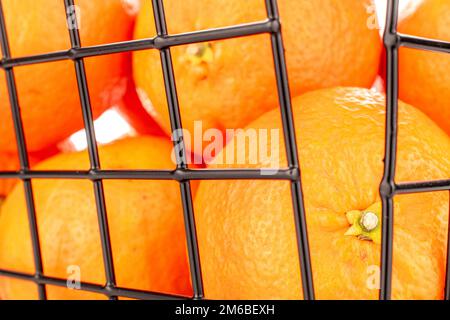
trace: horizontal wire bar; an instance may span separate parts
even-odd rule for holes
[[[246,180],[250,179],[261,180],[298,180],[298,168],[273,170],[269,169],[180,169],[174,170],[99,170],[77,171],[31,171],[6,171],[0,172],[0,179],[81,179],[98,180],[102,179],[117,180],[172,180],[176,181],[199,180]]]
[[[112,287],[108,287],[96,284],[85,282],[80,282],[80,289],[72,289],[74,290],[85,291],[112,296],[125,297],[127,298],[147,300],[176,299],[184,300],[190,298],[188,297],[161,293],[136,289],[124,288],[118,286]],[[0,276],[33,282],[40,285],[51,285],[61,287],[65,287],[70,290],[67,286],[67,279],[44,276],[34,276],[34,275],[25,273],[8,270],[0,269]]]
[[[401,46],[423,50],[441,52],[446,53],[450,53],[450,42],[432,39],[402,34],[397,34],[399,43]]]
[[[441,191],[450,190],[450,179],[443,180],[425,181],[416,182],[412,182],[396,184],[395,189],[395,194],[406,194],[426,192]]]
[[[267,20],[269,21],[258,22],[227,27],[164,36],[145,39],[141,39],[77,48],[43,54],[22,57],[2,59],[0,62],[0,68],[6,69],[18,66],[65,60],[74,60],[82,58],[133,51],[152,49],[161,49],[167,47],[183,45],[199,42],[222,40],[232,37],[241,37],[274,32],[280,27],[276,20]],[[450,53],[450,42],[402,34],[397,34],[397,43],[402,46],[431,51],[437,51],[446,53]]]
[[[211,29],[164,36],[157,36],[153,38],[135,40],[91,46],[82,47],[48,53],[22,57],[10,58],[5,58],[0,61],[0,68],[5,69],[9,69],[14,67],[48,62],[52,62],[64,60],[76,60],[89,57],[134,51],[153,49],[161,49],[174,46],[185,45],[193,43],[209,41],[222,40],[231,38],[242,37],[273,32],[279,28],[279,22],[272,20],[258,22],[238,25],[227,27]]]
[[[0,172],[0,179],[79,179],[98,180],[102,179],[109,180],[172,180],[176,181],[197,180],[246,180],[250,179],[263,180],[290,180],[297,181],[299,173],[297,168],[281,169],[272,173],[266,169],[188,169],[166,170],[102,170],[80,171],[34,171],[32,170],[23,172],[17,171],[4,171]],[[450,179],[399,183],[394,185],[393,194],[407,194],[450,190]]]
[[[6,69],[18,66],[65,60],[73,60],[95,56],[143,50],[152,49],[161,49],[167,47],[183,45],[199,42],[222,40],[232,37],[241,37],[274,32],[280,27],[276,20],[267,20],[269,21],[258,22],[227,27],[164,36],[145,39],[141,39],[76,48],[48,53],[29,56],[3,59],[0,62],[0,68]],[[401,45],[412,48],[450,53],[450,42],[431,39],[402,34],[397,34],[397,42]]]

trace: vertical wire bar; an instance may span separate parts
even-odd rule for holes
[[[77,82],[83,117],[84,125],[86,132],[89,157],[90,158],[91,170],[95,170],[100,169],[100,162],[96,140],[94,124],[84,61],[80,58],[74,60]],[[116,287],[116,280],[114,266],[108,219],[106,209],[103,183],[101,179],[93,181],[94,190],[98,219],[101,242],[103,259],[106,278],[106,290]],[[76,10],[72,10],[74,7],[74,0],[64,0],[65,8],[68,21],[75,21],[75,25],[68,26],[72,49],[81,47],[81,42],[77,23]],[[118,297],[112,296],[107,294],[111,300]]]
[[[25,136],[22,120],[16,85],[14,72],[12,68],[6,68],[5,71],[11,109],[15,132],[20,165],[22,171],[29,170],[29,162]],[[22,179],[24,188],[32,245],[35,270],[35,279],[38,280],[43,274],[43,267],[36,213],[31,179]],[[0,40],[3,53],[3,58],[7,59],[11,57],[2,1],[0,0]],[[46,288],[44,284],[37,283],[39,300],[46,300]]]
[[[381,257],[380,288],[379,298],[382,300],[387,300],[391,299],[392,287],[393,239],[394,211],[393,213],[395,186],[395,173],[397,146],[398,104],[398,51],[399,43],[397,33],[398,7],[398,0],[388,0],[386,22],[386,26],[384,36],[384,43],[387,55],[386,82],[386,117],[385,140],[384,172],[380,187],[380,194],[382,201],[382,213],[383,217],[382,226]]]
[[[172,139],[176,150],[180,150],[180,152],[175,152],[177,160],[177,168],[187,169],[187,164],[185,150],[185,145],[182,130],[182,125],[177,92],[172,61],[170,48],[161,48],[160,53],[165,87],[172,131]],[[193,208],[190,180],[180,182],[180,187],[183,209],[187,243],[188,247],[189,263],[194,295],[194,299],[202,299],[204,295],[203,290],[203,284],[201,272],[198,243]],[[167,27],[163,2],[162,0],[152,0],[153,11],[156,28],[158,35],[162,37],[167,36]]]
[[[291,182],[291,191],[296,231],[297,243],[299,254],[302,282],[303,294],[305,300],[311,300],[315,299],[308,236],[302,187],[297,143],[293,118],[291,98],[282,36],[281,27],[278,31],[271,34],[272,48],[276,74],[279,99],[281,111],[284,135],[288,164],[290,168],[296,168],[299,172],[299,177],[297,181]],[[280,18],[277,4],[277,0],[266,0],[266,10],[269,19],[274,20],[280,23]]]
[[[444,297],[445,300],[450,301],[450,220],[449,218],[448,224],[447,248],[446,267],[446,275]],[[449,216],[450,218],[450,190],[449,192]]]

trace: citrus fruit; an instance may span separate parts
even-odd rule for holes
[[[419,108],[431,118],[448,133],[450,134],[450,107],[449,103],[450,97],[450,55],[443,53],[432,52],[401,47],[399,57],[399,94],[401,99]],[[446,41],[450,41],[450,2],[446,0],[425,0],[417,9],[415,12],[401,22],[398,29],[402,33],[422,37]]]
[[[14,69],[20,106],[29,150],[35,151],[46,147],[62,140],[83,126],[74,62],[68,60],[17,67]],[[3,6],[10,44],[11,56],[20,57],[69,49],[71,47],[65,8],[63,1],[33,0],[4,0]],[[76,4],[79,15],[79,29],[82,46],[89,46],[121,41],[130,40],[135,16],[131,15],[121,0],[101,0],[97,1],[79,0]],[[124,66],[128,56],[124,53],[85,59],[86,70],[93,113],[95,118],[121,98],[125,89],[127,72]],[[12,152],[14,146],[14,133],[4,72],[0,79],[0,137],[0,150]]]
[[[19,169],[19,162],[16,154],[0,153],[0,171],[14,171]],[[7,195],[10,192],[14,185],[17,181],[13,179],[0,179],[0,199]]]
[[[365,89],[341,87],[310,92],[293,100],[293,110],[299,151],[315,292],[318,299],[374,299],[378,298],[381,224],[381,202],[378,191],[383,171],[385,111],[384,98],[381,94]],[[195,212],[205,293],[206,298],[245,299],[302,299],[300,271],[289,181],[234,180],[230,181],[201,181],[195,200]],[[434,192],[395,196],[393,286],[393,299],[435,299],[443,297],[445,278],[447,231],[449,204],[449,192]],[[404,103],[399,103],[399,134],[396,182],[449,178],[450,174],[450,140],[444,132],[420,111]],[[214,163],[211,168],[262,167],[277,168],[269,162],[251,164],[248,145],[231,142],[222,154],[234,149],[234,156],[246,156],[244,165]],[[248,125],[247,129],[281,129],[281,124],[276,111],[270,111]],[[278,150],[274,154],[282,168],[286,166],[284,143],[280,141]],[[226,163],[237,163],[231,157]],[[280,140],[271,139],[273,145]]]
[[[190,296],[191,291],[180,193],[178,183],[170,181],[117,180],[105,180],[104,188],[117,284],[121,287]],[[67,279],[78,269],[81,281],[105,285],[105,279],[94,192],[92,182],[83,180],[56,180],[40,179],[32,182],[33,186],[45,275]],[[0,268],[30,273],[34,272],[32,254],[23,188],[17,186],[5,200],[0,216]],[[103,169],[170,169],[174,167],[170,157],[172,145],[168,140],[151,137],[128,138],[99,148]],[[38,165],[35,170],[68,170],[82,163],[88,167],[86,151],[78,153],[61,154]],[[0,297],[4,299],[36,299],[35,290],[27,290],[34,285],[3,277],[0,281]],[[60,299],[99,298],[97,294],[48,286],[48,299]]]
[[[277,106],[278,101],[270,35],[265,34],[248,37],[175,47],[171,49],[177,88],[184,127],[193,133],[194,121],[202,121],[203,129],[215,128],[220,129],[242,127],[266,111]],[[367,27],[370,20],[369,8],[375,4],[369,0],[348,0],[340,1],[318,0],[280,0],[279,3],[291,91],[294,96],[310,90],[338,85],[371,86],[377,73],[381,45],[378,30]],[[183,1],[169,0],[164,2],[169,34],[173,34],[265,20],[267,16],[263,0],[221,0],[205,1],[191,0]],[[144,105],[168,133],[170,127],[159,52],[155,50],[133,52],[133,68],[134,78]],[[136,23],[135,38],[152,37],[156,35],[150,2],[145,2]]]
[[[115,109],[127,122],[138,134],[143,135],[162,136],[166,136],[165,132],[163,131],[150,114],[146,112],[137,94],[135,85],[132,79],[130,79],[124,96],[121,102],[118,103]]]
[[[17,152],[8,153],[4,152],[0,152],[0,171],[16,171],[20,169],[19,160]],[[32,166],[49,157],[56,154],[59,150],[55,147],[52,147],[38,152],[30,153],[28,156],[31,167]],[[0,199],[8,194],[12,189],[18,180],[10,179],[0,179]]]

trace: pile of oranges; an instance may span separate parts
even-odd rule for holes
[[[377,272],[380,263],[381,203],[378,191],[383,171],[385,120],[385,96],[372,88],[377,78],[381,78],[382,44],[379,31],[373,24],[373,0],[278,0],[300,162],[315,292],[318,299],[374,299],[378,298]],[[289,182],[264,180],[209,181],[191,182],[205,296],[211,299],[302,299],[301,279]],[[282,132],[270,34],[252,36],[171,47],[171,53],[183,126],[192,135],[200,122],[203,130],[216,130],[224,135],[229,130]],[[117,286],[192,297],[180,188],[175,181],[109,180],[103,181]],[[98,148],[102,170],[171,170],[175,168],[168,107],[159,51],[147,50],[84,59],[93,118],[115,106],[139,134]],[[400,48],[398,161],[395,175],[398,182],[444,179],[450,176],[450,55]],[[106,280],[92,181],[63,179],[37,179],[32,181],[44,272],[46,276],[67,279],[75,269],[79,281],[103,285]],[[73,61],[59,61],[16,67],[14,71],[30,164],[34,170],[89,170],[88,152],[60,152],[61,143],[84,125]],[[449,203],[448,191],[395,196],[393,291],[394,299],[441,299],[444,293]],[[12,58],[70,49],[70,40],[63,1],[35,0],[2,0]],[[87,46],[154,37],[156,33],[150,1],[99,0],[76,0],[81,45]],[[164,0],[169,35],[266,20],[263,0]],[[24,190],[20,182],[0,178],[0,269],[34,274],[33,255]],[[206,144],[200,141],[200,165],[209,168],[287,168],[284,141],[280,134],[264,142],[235,143],[239,137],[227,136],[222,148],[216,148],[209,159],[202,159]],[[450,0],[424,0],[417,10],[400,22],[398,32],[450,42]],[[0,172],[20,169],[5,76],[2,72],[0,83]],[[34,284],[0,276],[0,299],[36,299],[39,295]],[[102,299],[103,295],[62,287],[46,286],[49,299]],[[269,151],[276,163],[250,157],[255,143]],[[198,150],[187,140],[188,154]]]

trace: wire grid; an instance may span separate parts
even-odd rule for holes
[[[301,284],[305,300],[314,300],[314,292],[297,145],[292,114],[291,100],[277,0],[265,0],[267,20],[258,22],[173,35],[168,34],[163,4],[163,0],[152,0],[154,18],[157,31],[157,37],[88,47],[82,47],[78,30],[72,27],[69,32],[72,47],[68,50],[16,58],[11,58],[2,4],[0,0],[0,42],[3,52],[0,67],[5,70],[20,162],[20,171],[0,171],[0,179],[16,178],[22,180],[24,185],[35,266],[35,274],[28,274],[0,269],[0,275],[33,282],[37,285],[40,299],[46,300],[46,285],[66,287],[66,279],[45,276],[43,269],[31,179],[83,179],[92,180],[96,202],[106,281],[104,285],[82,282],[79,289],[102,294],[113,300],[122,297],[141,299],[186,299],[179,296],[119,287],[116,283],[102,180],[109,179],[175,180],[179,182],[183,208],[193,293],[192,299],[204,299],[203,287],[190,184],[190,180],[219,180],[242,179],[287,180],[290,184],[301,272]],[[174,144],[183,147],[182,125],[170,48],[174,46],[262,34],[271,34],[272,48],[288,163],[288,169],[283,169],[274,175],[261,175],[261,169],[188,169],[185,153],[178,153],[176,170],[101,170],[97,147],[85,68],[83,59],[88,57],[139,50],[157,49],[160,53],[172,131],[178,133],[173,138]],[[74,64],[87,139],[91,168],[87,171],[34,171],[30,169],[13,68],[19,66],[55,61],[72,60]],[[393,240],[393,197],[400,194],[450,190],[450,179],[395,184],[395,170],[397,145],[398,95],[398,50],[402,46],[418,49],[450,53],[450,43],[397,33],[398,0],[388,0],[386,26],[384,41],[387,55],[386,130],[384,175],[380,185],[383,213],[381,263],[380,299],[391,299]],[[448,246],[446,274],[445,299],[450,300],[450,246]],[[74,5],[74,0],[64,0],[67,18],[75,13],[67,9]]]

